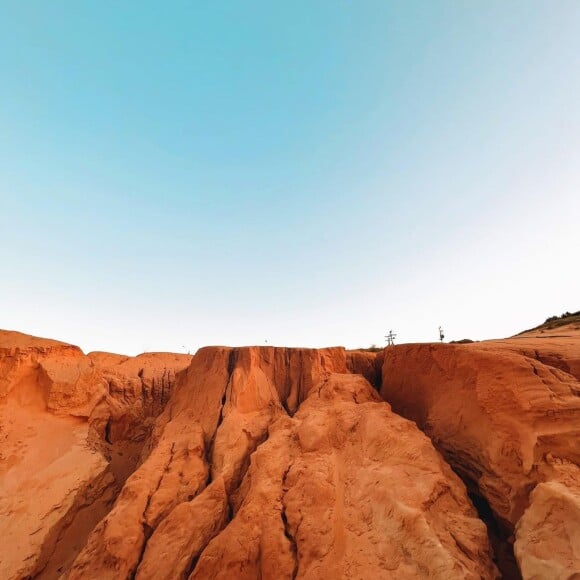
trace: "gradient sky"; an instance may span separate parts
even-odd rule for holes
[[[449,339],[504,337],[541,322],[548,316],[580,307],[580,1],[408,1],[364,0],[99,2],[1,0],[0,5],[0,243],[0,327],[74,342],[86,351],[99,349],[134,354],[146,350],[192,351],[205,344],[343,345],[350,347],[384,344],[384,333],[394,328],[401,342],[435,340],[441,323]]]

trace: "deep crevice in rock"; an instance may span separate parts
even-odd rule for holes
[[[219,416],[217,423],[211,442],[210,451],[213,451],[213,447],[217,433],[224,419],[224,408],[227,401],[228,392],[231,388],[231,384],[238,356],[238,353],[236,349],[232,349],[229,354],[228,361],[228,366],[227,370],[228,374],[228,378],[224,390],[221,400]]]
[[[503,580],[521,580],[522,576],[515,558],[513,545],[514,539],[514,531],[512,525],[496,515],[487,500],[481,492],[476,482],[482,474],[475,466],[469,464],[462,453],[454,452],[443,448],[438,441],[431,438],[434,445],[454,472],[465,484],[469,498],[477,512],[478,516],[486,526],[494,562],[501,574]]]
[[[147,523],[147,513],[150,507],[153,498],[160,489],[166,474],[169,470],[174,457],[175,449],[175,443],[172,443],[170,450],[170,456],[166,465],[160,475],[155,488],[148,496],[142,515],[143,521],[142,525],[144,537],[140,553],[136,564],[129,577],[132,580],[134,580],[135,577],[143,559],[149,540],[156,528]]]
[[[206,446],[205,459],[208,469],[208,477],[206,482],[206,486],[209,486],[213,480],[212,468],[213,460],[213,454],[215,442],[219,429],[223,422],[224,418],[224,408],[226,404],[228,395],[228,391],[231,387],[231,383],[233,374],[237,360],[237,354],[236,349],[232,349],[229,354],[227,369],[228,376],[220,402],[220,408],[217,423],[210,439]]]
[[[185,580],[187,580],[191,575],[194,571],[201,556],[205,548],[204,548],[192,559],[185,571],[182,577]]]
[[[289,523],[286,514],[286,507],[284,503],[284,497],[287,491],[286,486],[286,481],[293,464],[291,463],[285,471],[282,477],[282,486],[283,494],[281,501],[282,508],[280,514],[283,525],[285,538],[286,537],[290,544],[290,548],[294,562],[294,566],[292,574],[292,578],[293,580],[297,577],[299,564],[298,552],[298,548],[296,540],[290,529]]]
[[[105,426],[104,433],[104,439],[108,444],[112,444],[111,437],[111,417],[109,417]]]
[[[479,517],[486,525],[488,532],[489,541],[493,551],[493,559],[504,580],[521,580],[521,574],[514,555],[513,542],[513,531],[510,526],[498,519],[491,508],[487,500],[477,491],[475,486],[469,482],[465,482],[468,488],[468,495],[477,512]]]
[[[483,473],[463,450],[452,450],[445,446],[443,441],[431,435],[427,426],[417,421],[413,421],[429,439],[450,467],[466,486],[468,495],[480,518],[486,524],[493,560],[504,580],[521,580],[522,578],[514,553],[513,543],[514,539],[514,531],[513,526],[496,515],[480,490],[477,482]],[[411,420],[403,409],[393,406],[393,411],[401,416]],[[390,404],[393,405],[388,399],[384,399]]]
[[[247,456],[244,460],[244,466],[232,489],[227,495],[227,507],[228,509],[223,527],[213,535],[207,543],[191,561],[184,576],[185,579],[189,578],[194,571],[205,550],[212,540],[223,532],[236,517],[235,499],[246,476],[250,466],[252,457],[261,445],[268,441],[269,437],[268,431],[263,438],[258,441],[256,446]],[[206,487],[212,482],[211,470],[211,465],[209,465],[208,482]],[[288,468],[283,477],[283,483],[287,474],[290,468]],[[240,504],[244,501],[237,500]],[[286,522],[283,517],[286,529]]]
[[[297,577],[298,569],[298,557],[296,540],[292,535],[289,528],[289,525],[285,511],[284,506],[281,512],[281,518],[283,523],[284,529],[284,535],[288,540],[290,544],[291,553],[294,560],[294,566],[292,574],[292,579],[295,579]]]
[[[143,525],[144,539],[143,543],[138,559],[137,563],[134,568],[128,576],[129,580],[135,580],[137,573],[142,561],[147,547],[148,541],[152,535],[154,531],[152,527],[145,523]]]

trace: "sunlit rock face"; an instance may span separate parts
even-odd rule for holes
[[[70,570],[70,578],[83,578],[90,572],[101,578],[205,578],[384,577],[493,578],[495,574],[485,527],[468,500],[464,485],[414,424],[395,415],[363,376],[348,373],[344,349],[207,348],[200,350],[177,384],[172,398],[155,425],[148,457],[126,483],[113,509],[96,527]]]
[[[133,358],[103,352],[85,355],[76,346],[4,331],[0,335],[0,425],[2,429],[0,496],[1,578],[197,579],[214,578],[494,578],[498,577],[569,578],[578,570],[578,379],[562,365],[574,370],[574,350],[548,347],[555,366],[531,343],[502,341],[464,345],[402,345],[376,353],[338,348],[318,349],[205,347],[193,356],[151,352]]]
[[[164,408],[177,372],[188,365],[191,357],[181,355],[149,354],[139,357],[101,356],[85,356],[78,347],[60,342],[2,330],[0,334],[0,423],[2,442],[0,450],[0,530],[3,540],[3,548],[0,554],[0,578],[44,577],[57,578],[71,564],[93,528],[110,509],[125,478],[138,462],[141,449],[156,415]]]
[[[580,384],[576,376],[561,369],[565,365],[573,366],[572,343],[580,349],[580,335],[562,338],[561,354],[553,338],[548,348],[540,339],[529,338],[462,345],[404,345],[385,349],[381,393],[398,413],[414,421],[431,439],[452,467],[467,483],[472,492],[485,500],[511,543],[515,540],[515,555],[524,578],[566,577],[580,570],[580,557],[577,540],[580,529],[577,507],[580,453]],[[558,361],[557,367],[546,363]]]

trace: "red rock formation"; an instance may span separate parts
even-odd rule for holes
[[[516,532],[515,553],[520,564],[523,578],[531,578],[569,579],[578,577],[580,570],[580,492],[577,473],[565,483],[554,481],[537,484],[530,496],[530,506],[518,522]]]
[[[175,380],[175,373],[188,365],[191,357],[182,355],[148,354],[132,358],[97,353],[86,357],[77,346],[2,330],[0,337],[0,533],[9,542],[0,555],[0,578],[22,578],[29,575],[55,579],[70,565],[84,544],[89,533],[111,507],[121,485],[137,463],[141,449],[155,417],[163,409]]]
[[[375,352],[355,350],[346,351],[347,363],[347,367],[350,373],[363,375],[372,386],[379,389],[382,378],[383,351]]]
[[[87,419],[95,402],[104,396],[106,385],[96,369],[76,346],[10,332],[0,332],[0,423],[2,442],[0,449],[0,534],[4,543],[0,561],[0,578],[23,578],[45,569],[50,577],[56,577],[57,571],[54,565],[57,561],[65,564],[74,558],[74,534],[81,537],[84,526],[87,534],[104,514],[114,498],[114,479],[103,456],[87,444],[89,428]],[[58,552],[58,545],[64,537],[71,543],[65,555]]]
[[[106,353],[83,354],[77,346],[0,331],[0,529],[5,545],[0,554],[0,578],[198,579],[209,578],[496,578],[487,531],[450,464],[470,487],[483,518],[515,537],[515,553],[524,578],[569,578],[579,571],[580,506],[579,473],[580,392],[573,337],[525,337],[467,345],[402,345],[377,354],[340,348],[312,349],[208,347],[191,357],[157,352],[130,358]],[[381,392],[397,412],[417,422],[443,455],[414,423],[393,412],[375,390],[382,384]]]
[[[381,393],[392,405],[395,411],[415,421],[433,441],[456,471],[468,482],[472,490],[486,499],[498,519],[511,530],[529,507],[537,513],[536,500],[530,505],[530,492],[541,482],[580,482],[580,447],[577,442],[580,431],[580,382],[571,375],[516,352],[510,344],[497,347],[492,342],[463,345],[442,345],[436,344],[406,345],[386,348]],[[520,548],[516,553],[522,570],[526,570],[526,553],[533,542],[521,536],[533,528],[534,515],[527,514],[516,534]],[[580,524],[571,511],[561,526],[576,530]],[[573,536],[559,538],[561,542],[568,543],[568,554],[575,552],[569,541]],[[559,551],[552,555],[557,561]]]
[[[550,330],[533,330],[508,339],[495,340],[478,343],[482,348],[497,349],[505,349],[521,353],[529,358],[533,358],[547,365],[571,374],[580,381],[580,324],[575,323],[561,326]]]
[[[56,341],[29,336],[16,332],[0,331],[0,403],[14,403],[21,407],[49,412],[55,415],[63,416],[88,417],[98,400],[104,396],[106,387],[99,373],[78,347]]]
[[[206,348],[198,352],[187,371],[180,375],[172,399],[155,425],[148,458],[126,483],[112,511],[95,529],[71,570],[70,579],[92,576],[103,578],[204,578],[216,576],[226,578],[342,577],[414,577],[425,572],[436,578],[494,577],[484,525],[476,518],[461,482],[413,424],[394,415],[364,378],[346,374],[346,357],[343,349]],[[195,441],[194,447],[184,447],[186,441]]]
[[[312,391],[293,418],[281,417],[271,426],[268,440],[253,454],[249,470],[235,499],[233,521],[207,546],[189,578],[361,578],[487,578],[494,577],[483,526],[467,500],[463,486],[430,444],[411,423],[393,414],[362,377],[331,374]]]
[[[126,482],[112,510],[92,532],[85,547],[75,562],[69,578],[85,578],[89,576],[101,579],[111,578],[130,578],[139,563],[147,540],[154,529],[176,506],[196,496],[205,486],[208,474],[204,456],[203,434],[192,414],[182,413],[176,420],[168,423],[161,438],[147,459]]]
[[[98,352],[92,352],[87,356],[101,374],[107,386],[107,393],[93,410],[91,417],[91,425],[96,434],[104,453],[111,461],[111,468],[117,480],[122,484],[134,470],[140,460],[142,447],[148,438],[155,419],[164,410],[176,381],[176,375],[187,368],[192,359],[190,355],[167,353],[147,353],[134,357]]]

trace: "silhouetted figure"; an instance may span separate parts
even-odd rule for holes
[[[441,326],[439,326],[439,334],[440,342],[443,342],[444,338],[444,335],[443,330]]]
[[[388,335],[384,336],[387,341],[387,346],[391,346],[394,345],[394,340],[396,337],[396,335],[391,329],[388,334]]]

